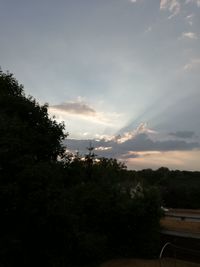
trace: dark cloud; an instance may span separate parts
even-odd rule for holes
[[[54,105],[49,108],[51,108],[62,111],[70,113],[77,114],[85,115],[94,116],[96,115],[96,111],[91,107],[87,104],[83,102],[79,102],[80,101],[76,102],[68,102],[62,103],[58,105]]]
[[[143,133],[136,136],[136,137],[121,144],[125,150],[142,151],[155,151],[153,150],[160,151],[166,151],[185,150],[190,150],[198,147],[199,149],[199,143],[195,142],[187,142],[184,140],[172,140],[158,141],[154,141],[149,138],[147,134]]]
[[[88,147],[90,147],[90,144],[95,147],[95,145],[93,141],[89,140],[82,140],[72,139],[68,139],[66,140],[65,140],[64,144],[69,150],[74,152],[75,151],[79,151],[81,154],[85,154],[87,150]]]
[[[127,158],[128,157],[130,158],[137,157],[137,153],[134,154],[134,152],[145,151],[177,151],[192,150],[196,148],[200,148],[200,144],[196,142],[188,142],[184,140],[172,140],[158,141],[154,141],[150,139],[148,135],[144,133],[142,133],[125,142],[121,143],[117,143],[116,141],[110,140],[112,141],[107,141],[103,139],[99,141],[93,140],[91,141],[94,148],[96,148],[95,152],[98,156],[103,157]],[[66,144],[68,149],[74,151],[78,150],[81,154],[85,154],[87,152],[87,148],[90,144],[90,140],[83,140],[67,139]],[[101,148],[110,148],[104,150]],[[128,154],[131,150],[132,154]]]
[[[77,152],[77,151],[82,155],[84,155],[88,153],[88,149],[87,148],[91,145],[94,147],[95,151],[94,151],[97,156],[100,157],[117,158],[119,157],[124,153],[118,149],[118,144],[115,142],[102,140],[98,141],[94,140],[81,140],[71,139],[67,139],[64,143],[65,146],[66,144],[67,149],[73,152]],[[110,148],[107,150],[102,150],[102,148]]]
[[[178,138],[183,138],[183,139],[187,138],[191,138],[195,136],[193,135],[195,135],[193,131],[179,131],[175,132],[169,133],[170,135]]]
[[[140,155],[136,153],[132,152],[131,153],[123,154],[120,156],[120,159],[123,160],[132,159],[141,157],[140,156]]]

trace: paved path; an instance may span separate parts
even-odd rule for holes
[[[162,233],[174,236],[178,236],[191,238],[200,239],[200,210],[194,210],[174,209],[167,209],[169,210],[165,211],[165,216],[161,219]]]

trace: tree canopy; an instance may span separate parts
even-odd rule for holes
[[[2,174],[9,171],[14,175],[18,169],[23,168],[23,165],[32,164],[36,162],[48,160],[55,161],[58,156],[62,156],[64,151],[61,142],[65,137],[63,124],[59,124],[54,120],[49,118],[47,108],[48,108],[47,104],[43,105],[39,105],[34,98],[25,96],[23,86],[18,84],[17,80],[9,73],[4,73],[0,70],[0,133],[1,137],[0,142],[0,170]]]

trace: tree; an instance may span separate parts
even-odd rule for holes
[[[1,218],[0,241],[0,265],[7,266],[36,266],[39,262],[44,265],[53,266],[53,261],[62,262],[65,227],[68,223],[64,223],[65,219],[64,202],[64,170],[61,163],[56,159],[64,156],[64,148],[62,142],[66,135],[64,132],[64,126],[62,123],[58,124],[55,120],[48,117],[47,105],[39,105],[33,97],[26,97],[23,87],[10,73],[3,73],[0,69],[0,210]]]
[[[63,157],[64,149],[61,143],[65,137],[64,130],[64,126],[61,122],[59,125],[56,121],[49,118],[47,109],[49,105],[40,105],[31,97],[26,97],[22,85],[19,85],[16,79],[9,73],[3,73],[0,69],[0,137],[0,175],[14,176],[27,165],[46,160],[55,161],[59,155]]]

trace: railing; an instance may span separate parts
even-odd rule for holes
[[[184,247],[178,246],[169,242],[165,243],[161,250],[159,257],[159,261],[160,267],[200,267],[200,250],[186,248]],[[187,260],[186,260],[183,258],[187,258]],[[180,259],[181,257],[181,261]]]

